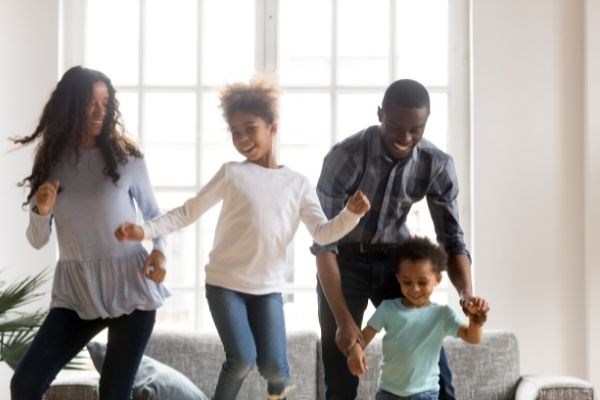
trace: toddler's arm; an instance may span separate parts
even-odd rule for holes
[[[357,376],[362,375],[366,372],[367,368],[367,360],[364,351],[359,342],[355,342],[346,353],[347,363],[348,368],[352,374]],[[373,338],[377,332],[375,329],[367,325],[362,331],[362,335],[364,340],[364,344],[365,348],[370,342]]]
[[[347,366],[351,373],[356,376],[362,375],[366,372],[367,368],[367,362],[366,357],[364,351],[357,341],[351,348],[347,355]]]
[[[487,317],[487,312],[489,308],[486,300],[480,297],[472,297],[466,306],[469,316],[469,321],[468,325],[464,325],[459,328],[458,336],[468,343],[475,344],[480,343],[483,332],[483,326]]]

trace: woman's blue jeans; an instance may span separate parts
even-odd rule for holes
[[[272,293],[264,295],[252,295],[206,284],[206,297],[217,330],[224,347],[226,358],[222,366],[213,398],[217,400],[226,400],[235,399],[242,385],[244,379],[256,364],[260,373],[267,381],[268,394],[278,394],[283,392],[289,380],[289,368],[287,360],[286,336],[282,297],[280,293]]]
[[[398,396],[388,392],[381,390],[379,390],[376,395],[375,400],[439,400],[439,391],[430,391],[419,393],[409,396]]]
[[[11,400],[40,400],[60,370],[99,332],[108,326],[108,337],[107,348],[99,385],[99,399],[104,400],[131,400],[133,382],[147,343],[154,327],[156,310],[146,311],[136,310],[130,314],[116,318],[83,320],[72,310],[61,308],[52,308],[48,314],[23,358],[17,367],[11,381]]]

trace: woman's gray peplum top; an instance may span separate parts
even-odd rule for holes
[[[127,164],[119,166],[120,179],[115,183],[103,173],[104,161],[99,148],[81,149],[79,162],[75,164],[73,156],[67,156],[50,172],[49,181],[59,180],[61,189],[52,212],[44,217],[30,210],[30,223],[27,230],[27,238],[34,248],[42,248],[49,240],[54,223],[59,249],[59,258],[55,270],[50,308],[57,307],[75,310],[81,319],[114,318],[139,310],[156,310],[170,294],[167,288],[144,277],[141,273],[143,263],[148,254],[142,245],[136,242],[118,242],[113,234],[116,228],[125,221],[136,222],[136,204],[144,220],[156,217],[160,212],[150,182],[145,162],[139,158],[131,158]],[[163,237],[153,240],[153,248],[164,253],[166,244]]]

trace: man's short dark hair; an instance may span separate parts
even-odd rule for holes
[[[433,272],[440,273],[446,270],[447,260],[447,255],[443,248],[436,244],[426,237],[422,237],[414,236],[399,243],[396,249],[396,257],[395,266],[397,274],[400,270],[400,266],[402,262],[407,260],[416,261],[428,260],[432,264]]]
[[[426,108],[428,113],[430,112],[430,98],[427,89],[420,83],[414,80],[408,79],[401,79],[392,83],[385,91],[382,103],[382,109],[385,111],[392,104],[410,108]]]

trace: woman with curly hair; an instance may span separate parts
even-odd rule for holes
[[[154,326],[156,310],[170,293],[162,284],[165,275],[164,238],[156,237],[150,256],[140,243],[119,243],[112,234],[121,220],[136,218],[136,205],[145,219],[156,217],[159,211],[140,150],[125,136],[114,88],[107,76],[98,71],[77,66],[65,72],[44,108],[38,126],[31,135],[13,140],[22,146],[38,141],[32,172],[20,184],[31,187],[25,204],[30,206],[30,221],[26,234],[31,245],[37,249],[48,243],[54,224],[59,248],[59,256],[54,275],[50,311],[16,370],[11,381],[11,399],[16,400],[41,399],[57,373],[101,330],[108,327],[108,343],[100,380],[99,399],[131,399],[133,382],[146,345]]]
[[[215,204],[223,202],[206,270],[206,295],[212,317],[224,347],[226,358],[222,366],[213,399],[218,400],[235,399],[246,376],[256,364],[260,373],[267,381],[268,399],[284,399],[288,391],[289,376],[282,294],[285,280],[286,248],[292,240],[301,221],[317,242],[323,244],[336,241],[353,229],[370,206],[365,196],[358,191],[351,197],[346,207],[334,218],[328,221],[321,208],[314,189],[303,175],[277,163],[273,149],[273,141],[277,132],[277,88],[266,79],[254,79],[249,84],[235,83],[227,86],[222,90],[220,98],[223,115],[230,128],[234,148],[246,159],[241,162],[229,162],[224,164],[213,178],[192,198],[179,207],[141,226],[129,223],[123,223],[115,233],[119,240],[140,240],[167,234],[192,223]]]

